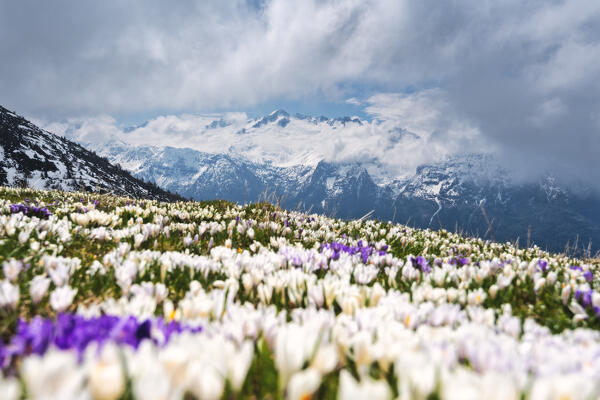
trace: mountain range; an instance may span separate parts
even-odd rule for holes
[[[137,177],[184,196],[198,200],[223,199],[243,203],[264,199],[279,203],[283,208],[306,210],[343,218],[358,218],[367,214],[378,219],[395,221],[423,228],[458,230],[464,233],[498,241],[519,241],[520,245],[535,244],[552,251],[564,251],[566,247],[595,251],[600,248],[600,197],[590,188],[574,188],[560,182],[549,174],[533,182],[523,182],[513,178],[488,154],[465,154],[419,165],[413,173],[396,176],[385,173],[385,165],[378,159],[332,161],[301,147],[295,152],[277,151],[277,140],[306,140],[307,129],[344,131],[368,126],[369,122],[353,117],[331,119],[326,117],[292,116],[281,109],[266,116],[239,122],[217,119],[207,123],[195,138],[207,151],[183,147],[130,144],[115,137],[105,141],[81,142]],[[405,129],[395,128],[387,131],[395,143],[410,143],[419,140],[419,136]],[[125,130],[131,133],[145,129],[143,125]],[[66,133],[77,141],[77,129]],[[215,135],[210,131],[220,131],[223,135]]]

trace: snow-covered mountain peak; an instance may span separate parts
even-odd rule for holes
[[[276,109],[269,114],[270,117],[277,117],[275,118],[284,117],[289,117],[290,115],[288,112],[283,109]]]

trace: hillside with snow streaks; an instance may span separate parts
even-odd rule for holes
[[[0,186],[25,186],[40,189],[56,189],[66,191],[80,190],[106,192],[140,198],[139,197],[163,200],[171,200],[179,197],[170,194],[155,186],[135,178],[128,172],[111,164],[107,159],[101,157],[79,145],[64,138],[43,130],[16,114],[0,106]]]

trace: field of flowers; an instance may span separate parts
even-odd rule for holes
[[[94,194],[0,188],[0,398],[189,399],[271,398],[410,399],[589,399],[600,395],[600,303],[598,261],[585,261],[547,253],[537,248],[521,249],[509,244],[492,243],[443,231],[422,230],[370,220],[344,221],[282,210],[265,203],[241,206],[225,202],[158,203]]]

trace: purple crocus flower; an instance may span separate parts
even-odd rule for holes
[[[352,255],[360,255],[362,260],[366,264],[369,258],[375,250],[371,245],[364,245],[362,241],[363,240],[359,240],[356,246],[348,246],[340,242],[336,242],[326,243],[322,245],[321,251],[328,249],[332,250],[333,252],[331,259],[335,260],[339,259],[341,252],[346,253]],[[377,254],[381,256],[388,254],[384,249],[377,251]]]
[[[586,308],[592,305],[592,300],[593,290],[582,291],[578,289],[575,293],[575,299],[582,305]]]
[[[22,213],[26,215],[36,216],[43,219],[48,217],[53,214],[45,207],[37,207],[33,205],[25,204],[13,204],[9,206],[11,214]]]
[[[418,266],[420,270],[424,273],[428,273],[431,272],[431,265],[430,267],[429,262],[425,257],[421,256],[418,256],[416,257],[411,257],[410,261],[413,265],[414,268],[414,266]]]
[[[588,307],[592,305],[592,296],[593,292],[594,291],[590,290],[583,293],[582,304],[584,307]]]
[[[593,273],[589,270],[588,270],[583,273],[583,277],[585,278],[587,282],[592,282],[593,280]]]
[[[87,319],[82,316],[62,313],[54,321],[37,316],[28,322],[19,319],[17,332],[5,346],[0,340],[0,367],[5,368],[14,357],[22,356],[28,354],[44,354],[51,345],[63,350],[75,349],[81,357],[88,345],[95,343],[101,345],[107,341],[128,345],[136,349],[142,341],[147,340],[157,341],[152,337],[152,333],[155,328],[162,333],[166,343],[172,335],[183,331],[200,332],[202,328],[182,325],[174,321],[167,323],[161,318],[149,319],[140,322],[134,317],[101,316]]]

